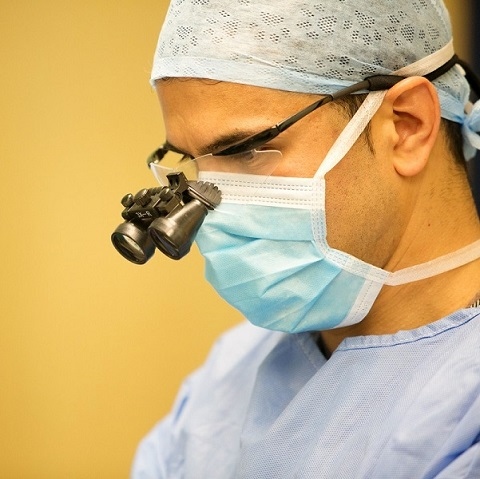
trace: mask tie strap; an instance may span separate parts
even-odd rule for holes
[[[360,136],[382,103],[387,91],[379,91],[370,93],[337,139],[316,172],[315,178],[324,178],[327,173],[342,160]],[[444,47],[430,55],[421,59],[414,63],[400,69],[392,74],[396,75],[404,76],[425,75],[433,71],[451,59],[454,54],[453,42],[449,41]]]
[[[480,240],[479,240],[451,253],[441,256],[430,261],[406,268],[390,273],[385,282],[386,285],[395,286],[432,277],[451,270],[469,263],[480,258]]]

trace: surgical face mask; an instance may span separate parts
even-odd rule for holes
[[[216,210],[210,213],[201,227],[196,240],[200,250],[206,261],[206,277],[224,299],[244,314],[249,321],[260,327],[292,333],[323,330],[351,325],[360,321],[367,315],[384,284],[397,285],[429,277],[458,266],[480,256],[480,241],[452,254],[422,265],[390,273],[330,247],[326,241],[325,194],[325,177],[305,178],[269,177],[223,173],[210,173],[201,178],[213,182],[222,190],[223,200]]]
[[[327,226],[325,214],[325,176],[348,152],[382,102],[385,92],[370,94],[330,150],[313,178],[295,178],[219,172],[201,172],[200,179],[214,183],[222,192],[222,202],[206,219],[199,232],[196,241],[206,261],[206,277],[224,299],[244,314],[249,321],[262,327],[291,333],[322,330],[347,326],[357,323],[368,314],[383,285],[399,285],[431,277],[453,269],[480,257],[480,241],[440,258],[395,272],[388,272],[329,246],[327,240]]]
[[[352,272],[346,269],[332,258],[336,253],[325,245],[318,244],[315,236],[326,236],[324,214],[315,206],[324,194],[324,183],[312,179],[276,177],[264,178],[252,175],[219,174],[207,176],[223,191],[223,199],[216,211],[209,215],[200,230],[196,241],[206,261],[206,277],[224,299],[244,314],[247,319],[257,326],[291,333],[334,328],[359,321],[365,316],[383,284],[369,281],[365,278],[372,268],[348,259]],[[354,273],[357,267],[363,276]]]

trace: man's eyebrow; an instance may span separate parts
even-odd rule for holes
[[[262,130],[258,129],[253,130],[238,130],[234,132],[224,134],[219,136],[209,143],[200,147],[197,156],[200,156],[216,152],[236,144],[247,139]],[[172,151],[192,157],[194,156],[177,147],[167,140],[164,145],[164,147]]]
[[[218,136],[215,140],[201,148],[200,153],[201,154],[215,153],[216,152],[227,148],[243,141],[247,139],[262,130],[258,129],[254,130],[237,130],[237,131]]]
[[[163,149],[164,148],[169,151],[170,151],[184,155],[188,156],[192,156],[190,154],[182,150],[171,143],[167,140],[166,140],[163,145]]]

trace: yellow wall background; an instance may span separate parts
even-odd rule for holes
[[[203,280],[202,264],[197,252],[177,263],[158,254],[147,266],[135,266],[122,259],[110,245],[110,234],[120,221],[122,195],[153,184],[144,159],[164,138],[158,103],[147,81],[152,57],[167,0],[46,0],[9,2],[0,0],[0,142],[1,268],[0,305],[0,478],[5,479],[115,479],[127,477],[137,442],[169,408],[182,378],[202,361],[216,335],[241,320],[239,315],[222,302]],[[449,2],[462,29],[463,2]]]
[[[203,267],[197,253],[177,263],[158,254],[145,267],[129,264],[111,248],[110,234],[121,221],[121,196],[155,184],[145,164],[145,157],[165,139],[157,100],[148,83],[151,61],[167,2],[148,0],[21,0],[1,3],[0,24],[0,136],[1,194],[0,381],[0,478],[5,479],[102,479],[127,477],[135,447],[142,436],[169,408],[182,378],[202,361],[216,335],[239,320],[203,281]]]

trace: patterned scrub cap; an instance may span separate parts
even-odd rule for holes
[[[211,79],[303,93],[328,94],[376,74],[390,74],[438,51],[453,40],[449,15],[442,0],[302,0],[172,0],[155,51],[151,82],[167,77],[186,77]],[[464,124],[464,137],[470,140],[466,153],[467,158],[473,156],[470,142],[479,136],[468,127],[480,121],[464,113],[470,95],[470,87],[460,69],[455,67],[433,82],[439,94],[443,118]]]

